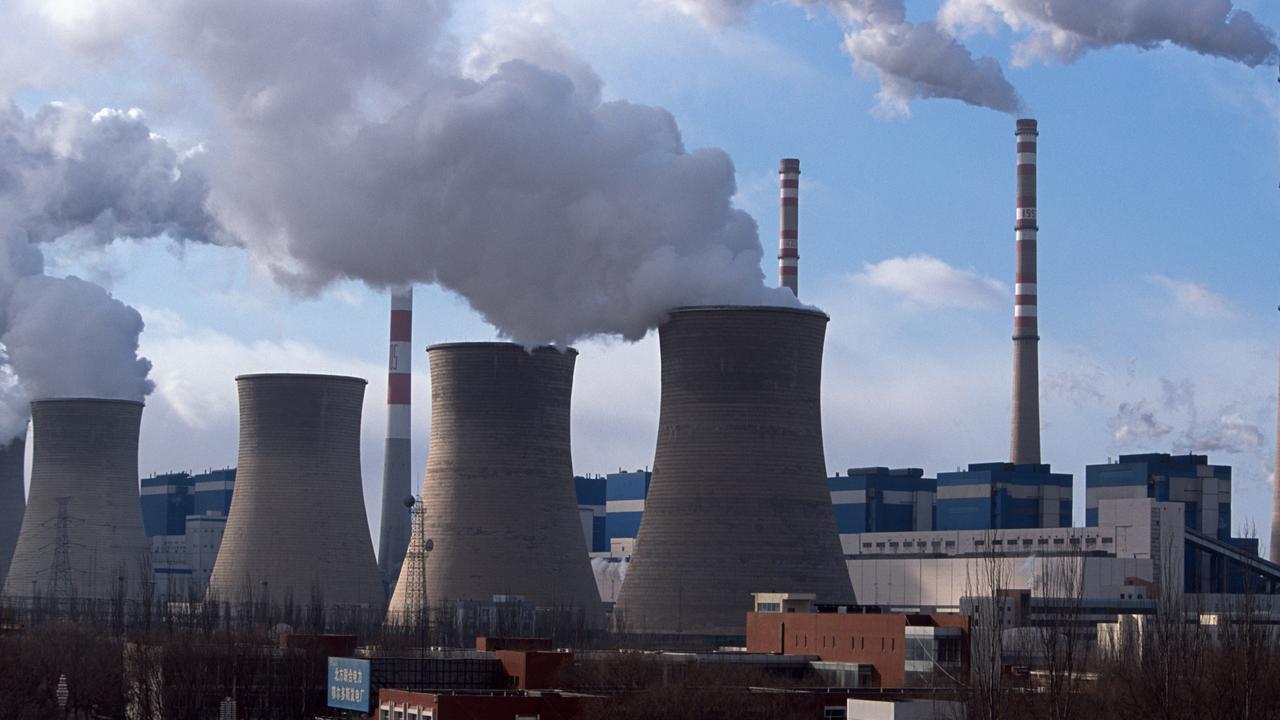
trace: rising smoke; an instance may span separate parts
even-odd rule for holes
[[[1051,59],[1072,63],[1087,51],[1122,45],[1153,49],[1168,42],[1202,54],[1229,59],[1253,67],[1276,62],[1280,57],[1273,31],[1259,25],[1249,12],[1236,10],[1229,0],[943,0],[936,20],[917,23],[906,21],[905,0],[791,0],[795,5],[828,7],[847,24],[844,48],[858,68],[879,75],[881,112],[892,115],[909,114],[909,101],[918,98],[948,98],[1009,113],[1021,112],[1023,104],[998,63],[990,58],[975,58],[956,37],[979,31],[995,32],[1003,26],[1027,36],[1014,47],[1014,64]],[[669,0],[674,6],[712,25],[740,20],[755,3],[749,0]]]
[[[1015,0],[946,0],[938,14],[943,25],[956,30],[995,29],[1001,24],[1017,32],[1029,33],[1015,48],[1015,63],[1024,64],[1036,59],[1056,59],[1070,64],[1088,51],[1122,45],[1152,50],[1168,42],[1204,55],[1220,57],[1253,67],[1275,63],[1280,57],[1273,32],[1257,23],[1250,13],[1234,8],[1230,0]]]
[[[736,190],[733,163],[722,150],[686,150],[673,116],[659,108],[602,99],[599,82],[586,66],[534,37],[518,36],[517,53],[507,52],[501,36],[489,36],[483,53],[461,60],[440,37],[448,3],[399,0],[369,4],[181,0],[158,7],[121,0],[101,3],[102,12],[130,13],[153,47],[170,54],[204,81],[214,107],[215,126],[209,141],[210,205],[222,225],[283,283],[310,292],[338,278],[354,278],[379,286],[432,281],[458,293],[503,334],[523,343],[567,342],[598,333],[639,339],[674,305],[711,303],[795,304],[793,296],[763,283],[762,252],[754,220],[731,204]],[[507,60],[513,54],[538,61]]]
[[[95,115],[66,105],[52,104],[29,116],[12,106],[0,110],[0,343],[3,347],[0,370],[0,436],[5,440],[25,431],[28,401],[34,398],[84,396],[141,400],[153,387],[147,376],[151,364],[136,354],[143,323],[139,314],[98,286],[75,277],[57,278],[45,276],[41,244],[71,237],[87,242],[105,243],[119,237],[148,237],[164,234],[201,240],[213,239],[214,225],[202,209],[208,188],[199,169],[200,154],[180,155],[164,140],[154,135],[139,112],[101,111]]]

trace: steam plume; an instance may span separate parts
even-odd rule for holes
[[[71,106],[51,104],[29,117],[15,107],[0,108],[0,345],[4,346],[0,374],[0,435],[4,441],[25,431],[28,400],[41,397],[89,396],[140,400],[151,391],[150,363],[136,354],[143,324],[139,314],[96,285],[73,277],[46,277],[40,244],[74,235],[84,241],[105,243],[122,236],[143,237],[165,234],[202,240],[211,239],[214,225],[202,209],[208,189],[198,168],[199,155],[181,155],[150,130],[140,112],[105,110],[93,115]]]
[[[997,62],[991,58],[974,58],[970,51],[944,28],[933,22],[912,23],[907,20],[904,0],[792,0],[796,5],[829,7],[847,26],[843,47],[854,61],[855,69],[880,79],[879,111],[886,116],[910,115],[910,100],[921,98],[947,98],[1012,114],[1023,110],[1023,102]],[[712,25],[740,20],[753,4],[755,0],[673,0],[676,7]]]
[[[957,29],[991,29],[998,23],[1029,34],[1015,49],[1015,62],[1024,64],[1034,59],[1056,59],[1070,63],[1088,51],[1120,45],[1151,49],[1171,43],[1204,55],[1220,57],[1253,67],[1276,62],[1280,57],[1273,32],[1259,24],[1249,12],[1235,9],[1230,0],[1002,0],[945,0],[938,16],[945,26]]]
[[[218,123],[209,142],[211,203],[221,224],[283,283],[308,292],[338,278],[356,278],[377,286],[435,282],[460,294],[502,333],[522,343],[565,342],[600,333],[638,339],[673,306],[698,303],[795,304],[785,293],[763,286],[762,249],[753,219],[733,206],[734,165],[722,150],[686,150],[673,116],[659,108],[602,99],[595,75],[560,48],[548,48],[535,36],[518,36],[522,55],[564,71],[502,57],[503,51],[488,46],[463,63],[438,39],[448,3],[395,0],[370,4],[179,0],[157,8],[107,0],[111,12],[135,12],[136,25],[205,81]]]
[[[975,58],[955,36],[976,31],[996,31],[1001,24],[1028,36],[1014,48],[1014,64],[1024,65],[1036,59],[1055,59],[1070,63],[1091,50],[1126,44],[1150,50],[1168,42],[1205,55],[1220,57],[1255,67],[1280,60],[1274,32],[1260,25],[1249,12],[1235,9],[1231,0],[943,0],[936,20],[916,24],[906,21],[904,0],[791,0],[801,6],[826,5],[849,25],[843,46],[857,67],[880,76],[880,110],[888,115],[909,114],[909,102],[916,98],[951,98],[1012,114],[1023,109],[1018,95],[994,58]],[[755,4],[753,0],[669,0],[676,7],[713,26],[738,20]]]

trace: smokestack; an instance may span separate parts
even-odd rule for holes
[[[1011,440],[1011,462],[1015,464],[1037,464],[1041,462],[1038,371],[1037,262],[1037,121],[1033,119],[1019,119],[1016,123],[1016,161],[1017,179],[1015,224],[1016,254],[1012,415]]]
[[[111,599],[122,593],[125,598],[138,599],[141,595],[141,570],[149,553],[149,544],[144,532],[138,486],[138,442],[143,403],[133,400],[79,399],[42,399],[31,403],[33,450],[30,495],[3,594],[22,598],[36,594],[57,599]]]
[[[788,158],[781,160],[779,173],[780,177],[780,233],[778,258],[779,262],[779,286],[788,288],[798,296],[798,199],[800,164],[798,159]]]
[[[411,392],[412,288],[392,292],[391,299],[387,399],[387,431],[385,445],[380,534],[378,560],[384,586],[388,591],[393,588],[400,572],[409,540],[410,510],[404,503],[411,493]]]
[[[25,425],[22,433],[0,449],[0,590],[3,590],[10,562],[16,546],[25,508],[24,469],[25,439]]]
[[[1273,505],[1270,550],[1269,560],[1274,563],[1280,562],[1280,403],[1277,405],[1277,431],[1276,452],[1277,452],[1273,477],[1274,482],[1273,491]],[[1278,400],[1280,400],[1280,392],[1278,392]]]
[[[429,451],[423,489],[425,537],[434,544],[425,568],[425,585],[432,605],[460,600],[490,600],[494,594],[519,594],[541,607],[575,607],[584,611],[589,623],[601,624],[603,612],[579,519],[574,489],[570,439],[570,403],[576,351],[542,347],[529,351],[514,343],[451,343],[428,347],[432,391]],[[388,615],[411,613],[413,608],[398,604],[413,595],[398,586]]]
[[[661,352],[661,407],[654,468],[634,553],[614,611],[614,626],[634,632],[742,635],[754,592],[816,593],[819,603],[853,603],[854,596],[839,539],[826,480],[820,405],[822,352],[827,316],[817,311],[769,307],[681,307],[659,329]]]
[[[240,408],[240,434],[236,483],[223,540],[209,581],[209,599],[242,602],[252,599],[278,603],[292,596],[294,603],[318,602],[328,607],[384,608],[385,602],[365,512],[360,469],[360,421],[366,380],[351,377],[289,374],[261,374],[236,377]]]

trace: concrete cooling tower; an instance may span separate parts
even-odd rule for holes
[[[8,569],[17,541],[25,507],[24,468],[25,427],[21,435],[0,448],[0,591],[4,586]]]
[[[298,606],[317,601],[328,607],[363,607],[378,610],[386,604],[365,512],[360,465],[361,411],[366,381],[358,378],[320,375],[263,374],[237,377],[240,411],[240,431],[236,485],[221,546],[212,574],[208,591],[210,599],[237,602],[251,600],[281,603],[290,598]]]
[[[140,598],[150,546],[144,534],[138,486],[138,444],[143,402],[99,399],[51,399],[32,402],[33,458],[29,498],[4,589],[5,595],[19,597],[38,595],[61,600],[74,598],[85,599]]]
[[[570,403],[576,351],[541,348],[530,351],[512,343],[452,343],[428,347],[431,382],[431,421],[428,462],[424,478],[425,536],[434,546],[426,562],[425,585],[430,605],[458,600],[490,601],[493,595],[521,595],[541,607],[570,607],[584,609],[589,622],[603,622],[603,611],[590,566],[575,499],[570,444]],[[397,614],[409,609],[395,605],[409,595],[397,588],[390,611]]]
[[[613,625],[622,631],[651,633],[742,634],[754,592],[815,593],[819,602],[853,603],[854,595],[843,557],[827,485],[820,411],[821,363],[827,316],[817,311],[769,307],[692,307],[675,310],[659,330],[661,353],[661,405],[653,474],[631,564],[614,610]]]

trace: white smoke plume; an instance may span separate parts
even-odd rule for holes
[[[1112,420],[1111,427],[1116,445],[1123,449],[1144,448],[1149,449],[1154,442],[1169,435],[1173,431],[1173,427],[1160,421],[1156,416],[1156,412],[1142,401],[1132,403],[1126,402],[1120,404],[1116,417]]]
[[[950,98],[1012,114],[1022,111],[1022,102],[995,59],[974,57],[958,37],[980,31],[995,33],[1003,26],[1027,36],[1014,47],[1014,64],[1023,66],[1035,60],[1056,59],[1070,64],[1088,51],[1121,45],[1153,49],[1169,43],[1206,55],[1220,57],[1254,67],[1280,61],[1274,32],[1258,23],[1250,13],[1235,8],[1230,0],[944,0],[934,21],[912,23],[906,20],[905,0],[791,0],[795,5],[828,7],[848,24],[844,46],[857,68],[880,77],[880,111],[888,115],[909,115],[909,101],[918,98]],[[675,7],[712,26],[737,21],[756,3],[752,0],[668,0]]]
[[[910,115],[910,101],[920,98],[942,98],[959,100],[968,104],[1012,114],[1023,111],[1023,102],[995,59],[977,58],[945,28],[934,22],[913,23],[906,19],[905,0],[792,0],[795,4],[805,6],[827,6],[847,25],[843,47],[859,72],[880,78],[879,112],[887,117]],[[671,0],[675,7],[712,26],[740,20],[754,4],[754,0]]]
[[[1003,25],[1028,36],[1015,47],[1015,63],[1026,64],[1034,60],[1054,59],[1069,63],[1091,50],[1123,45],[1152,49],[1170,43],[1204,55],[1220,57],[1253,67],[1275,63],[1280,57],[1274,32],[1260,25],[1249,12],[1235,9],[1231,0],[945,0],[939,12],[940,23],[955,31],[994,30]]]
[[[394,0],[369,4],[180,0],[162,5],[106,0],[96,6],[115,17],[126,13],[156,52],[168,53],[204,82],[215,110],[209,143],[210,207],[224,228],[282,282],[306,292],[340,278],[355,278],[379,287],[431,281],[457,292],[503,334],[526,344],[570,341],[601,333],[640,338],[674,306],[689,304],[796,304],[789,291],[764,286],[761,246],[754,220],[731,204],[736,190],[733,163],[722,150],[686,150],[674,118],[664,109],[602,99],[594,72],[533,34],[493,34],[464,62],[440,36],[449,3]]]
[[[200,240],[212,239],[215,226],[203,210],[208,188],[199,169],[199,154],[181,154],[151,132],[140,112],[104,110],[94,114],[67,105],[50,104],[29,117],[13,105],[0,110],[0,347],[0,435],[5,440],[24,431],[31,398],[85,396],[141,400],[153,387],[147,376],[151,364],[136,354],[143,324],[139,314],[96,285],[73,277],[46,277],[40,244],[71,236],[101,244],[119,237],[149,237],[163,234]]]
[[[103,288],[75,277],[57,278],[34,274],[18,281],[8,308],[10,326],[0,339],[7,350],[9,361],[28,397],[99,397],[140,400],[152,391],[154,385],[147,377],[152,365],[147,359],[138,357],[138,338],[143,328],[142,318],[136,310],[114,298]]]
[[[1197,401],[1195,385],[1189,380],[1177,382],[1161,378],[1162,409],[1159,413],[1146,401],[1122,402],[1116,415],[1111,422],[1115,444],[1122,449],[1140,449],[1151,452],[1162,446],[1179,453],[1197,453],[1260,454],[1265,446],[1265,436],[1258,424],[1245,417],[1245,411],[1235,403],[1222,406],[1207,423],[1201,421],[1200,405]]]

